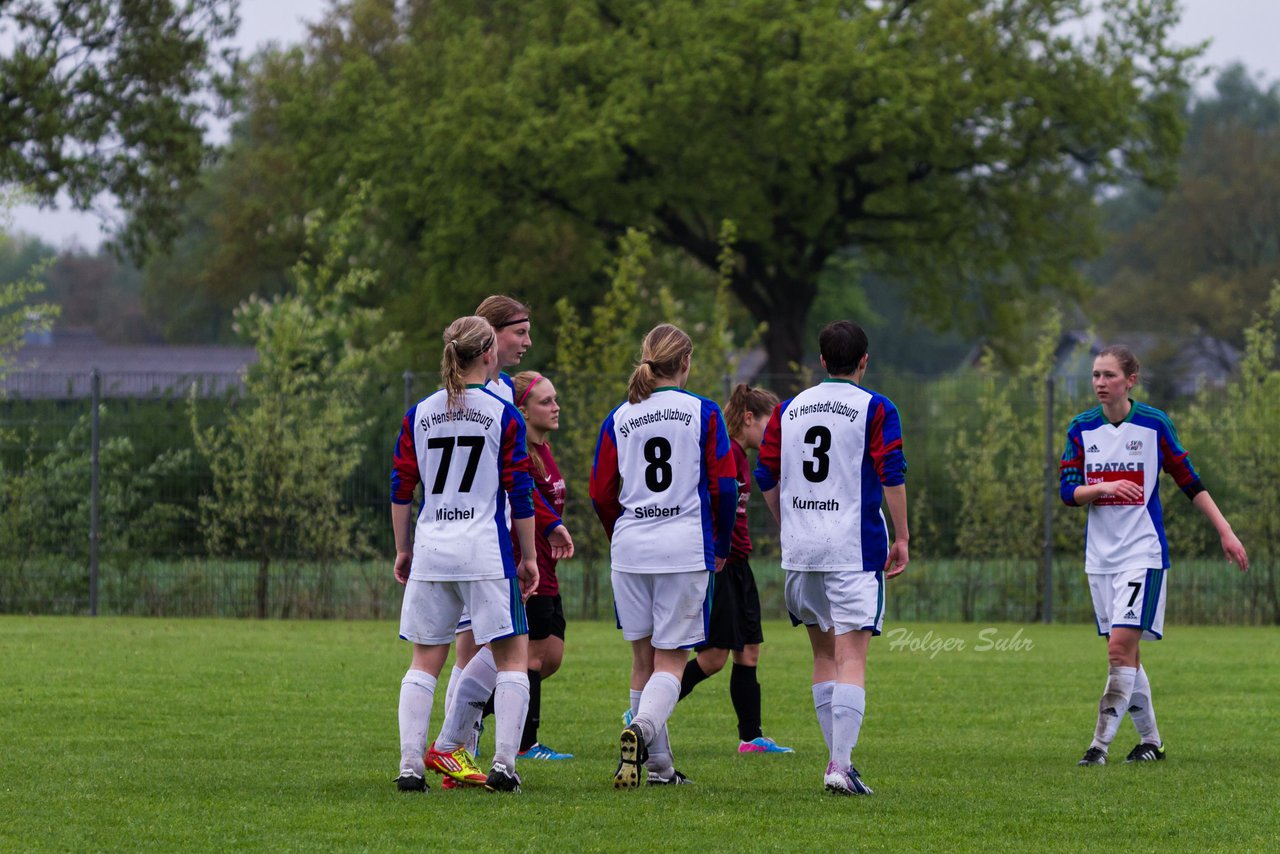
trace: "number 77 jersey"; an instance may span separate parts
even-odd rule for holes
[[[882,487],[904,484],[906,465],[902,450],[901,426],[898,413],[890,399],[845,380],[829,379],[776,406],[765,431],[754,476],[762,492],[779,487],[782,567],[794,571],[882,570],[888,555],[888,534],[882,510]]]
[[[591,479],[590,494],[597,513],[610,539],[612,569],[631,573],[666,573],[713,570],[715,557],[727,557],[736,516],[737,494],[736,470],[721,410],[716,403],[678,388],[664,386],[640,403],[624,403],[611,412],[601,427]]]
[[[531,494],[533,487],[526,450],[524,421],[516,408],[481,386],[468,386],[461,408],[449,409],[445,390],[439,391],[422,400],[406,414],[396,447],[392,475],[392,503],[411,503],[415,487],[421,481],[424,500],[416,522],[411,579],[461,581],[516,577],[508,514],[508,495],[512,518],[532,516]]]

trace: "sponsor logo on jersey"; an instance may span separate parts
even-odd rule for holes
[[[487,431],[494,422],[493,417],[487,413],[471,408],[464,408],[459,410],[449,410],[444,412],[432,413],[428,416],[424,416],[419,423],[424,430],[432,426],[438,426],[443,424],[462,421],[480,424]]]
[[[636,518],[640,519],[663,518],[677,516],[680,512],[680,505],[673,507],[645,506],[635,507],[633,511]]]
[[[1089,447],[1086,452],[1089,453],[1100,453],[1100,450],[1096,444]]]
[[[794,420],[798,417],[820,413],[829,413],[846,417],[852,422],[856,421],[860,414],[859,410],[839,401],[828,400],[818,403],[789,407],[787,411],[789,420]]]
[[[792,509],[801,510],[838,511],[840,508],[840,501],[833,499],[823,500],[803,499],[793,496],[792,501]]]
[[[457,521],[470,520],[475,518],[475,508],[453,508],[441,507],[436,510],[435,521]]]
[[[1143,447],[1143,442],[1140,440],[1130,440],[1126,445],[1126,449],[1132,452],[1140,452]]]
[[[619,427],[619,432],[623,438],[628,437],[633,430],[640,426],[655,423],[669,421],[676,421],[687,426],[691,424],[693,416],[691,411],[667,408],[654,412],[635,416],[627,419]]]
[[[1125,471],[1134,472],[1140,472],[1144,471],[1144,463],[1140,461],[1136,462],[1113,462],[1091,463],[1086,466],[1086,473],[1113,472],[1121,472]]]

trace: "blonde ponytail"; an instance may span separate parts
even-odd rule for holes
[[[478,316],[469,316],[456,319],[443,332],[444,345],[441,361],[442,383],[448,394],[447,409],[452,410],[461,409],[466,387],[462,375],[472,364],[493,346],[495,338],[493,329],[487,320]]]
[[[635,404],[647,399],[655,390],[658,378],[674,378],[683,368],[687,359],[691,358],[692,342],[688,335],[672,324],[660,324],[645,336],[642,347],[642,360],[637,365],[628,383],[628,402]]]

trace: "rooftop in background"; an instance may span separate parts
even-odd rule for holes
[[[192,383],[196,383],[202,396],[215,396],[240,387],[245,369],[258,360],[253,347],[140,345],[112,345],[103,343],[93,332],[81,330],[59,330],[51,334],[30,338],[16,354],[12,370],[0,382],[0,395],[16,398],[82,398],[90,396],[92,370],[97,369],[102,376],[103,394],[113,397],[148,397],[186,394]]]

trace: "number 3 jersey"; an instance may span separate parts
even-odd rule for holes
[[[591,500],[610,540],[612,569],[633,573],[665,573],[714,570],[714,558],[728,556],[737,507],[736,470],[721,410],[716,403],[679,388],[665,386],[640,403],[623,403],[605,419],[599,436],[590,484]]]
[[[508,511],[515,519],[533,516],[531,496],[533,486],[527,457],[524,420],[516,408],[482,386],[468,385],[461,409],[448,410],[446,390],[438,391],[418,403],[405,416],[396,445],[391,479],[392,503],[410,504],[416,485],[423,484],[423,499],[416,525],[411,580],[481,580],[516,576]]]
[[[1126,419],[1115,426],[1107,420],[1100,405],[1075,417],[1068,428],[1066,445],[1060,464],[1060,494],[1064,503],[1075,507],[1074,491],[1078,486],[1127,480],[1143,488],[1143,499],[1126,501],[1114,496],[1091,503],[1087,515],[1085,568],[1087,573],[1111,573],[1124,570],[1168,568],[1170,564],[1158,486],[1159,469],[1166,469],[1190,499],[1204,488],[1166,413],[1142,403],[1133,403]]]
[[[782,567],[794,571],[882,570],[888,557],[889,539],[882,508],[882,486],[903,485],[906,471],[899,415],[891,400],[847,380],[829,379],[776,406],[764,433],[755,474],[762,492],[779,486]]]

